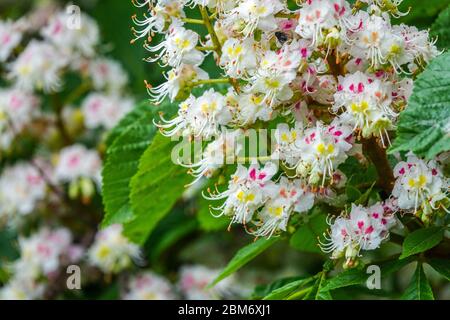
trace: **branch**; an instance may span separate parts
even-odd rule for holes
[[[368,139],[362,139],[363,149],[364,153],[368,155],[370,159],[375,166],[378,174],[378,184],[389,196],[392,192],[395,181],[395,178],[393,174],[393,171],[387,158],[386,150],[380,146],[375,137]]]
[[[63,140],[65,145],[69,145],[72,144],[72,140],[65,126],[63,117],[62,113],[63,109],[63,105],[60,100],[59,95],[55,94],[51,96],[54,110],[56,118],[56,125]]]

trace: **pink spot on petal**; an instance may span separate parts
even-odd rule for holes
[[[374,230],[373,226],[368,227],[365,231],[365,234],[371,234]]]
[[[249,172],[249,176],[252,180],[256,180],[256,169],[254,168]]]

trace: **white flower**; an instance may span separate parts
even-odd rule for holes
[[[231,10],[236,6],[239,1],[240,0],[187,0],[186,2],[186,6],[192,7],[198,5],[199,5],[210,8],[210,9],[215,10],[219,13],[223,13],[227,11]]]
[[[316,47],[322,44],[326,39],[326,34],[334,31],[338,27],[344,29],[351,25],[348,18],[351,14],[351,10],[347,1],[343,0],[310,0],[305,2],[299,11],[299,18],[298,25],[295,30],[302,38],[311,40],[311,45]]]
[[[222,55],[220,59],[220,64],[225,70],[227,75],[234,78],[242,78],[249,74],[253,73],[257,66],[257,54],[255,49],[256,45],[255,41],[249,38],[242,40],[232,38],[227,39],[222,48]]]
[[[293,212],[303,213],[312,208],[314,204],[314,196],[311,192],[305,191],[306,187],[299,179],[291,181],[283,176],[275,187],[275,191],[272,191],[271,200],[267,201],[264,207],[257,215],[258,219],[255,223],[257,230],[251,233],[258,237],[270,237],[280,231],[286,231],[287,225],[290,217]]]
[[[67,12],[60,12],[51,18],[47,26],[41,32],[43,37],[51,43],[59,50],[69,55],[78,54],[90,57],[95,54],[95,47],[99,41],[99,29],[96,22],[91,18],[85,14],[81,14],[80,19],[81,19],[80,28],[70,28],[68,25],[68,21],[70,21],[71,17]]]
[[[234,90],[229,90],[226,98],[229,105],[230,105],[233,118],[232,123],[241,126],[245,126],[249,125],[254,124],[257,120],[268,121],[272,119],[276,116],[276,112],[264,101],[264,96],[261,94],[256,94],[246,93],[236,94]]]
[[[89,178],[95,181],[99,184],[101,179],[100,173],[102,162],[97,152],[92,150],[88,150],[85,146],[78,144],[64,148],[60,151],[54,173],[55,179],[60,182],[71,182],[81,178]]]
[[[0,216],[14,217],[15,214],[24,215],[32,213],[38,203],[44,199],[46,195],[46,182],[37,169],[32,165],[25,163],[19,163],[14,166],[5,168],[0,178]]]
[[[319,76],[313,77],[314,81],[310,85],[308,95],[312,97],[316,101],[321,104],[328,105],[334,103],[334,95],[336,92],[337,82],[334,76],[330,75],[317,75]]]
[[[167,72],[164,76],[167,81],[158,86],[154,88],[150,86],[148,88],[148,92],[151,97],[151,101],[158,104],[161,103],[167,96],[173,102],[177,98],[178,94],[182,93],[186,86],[190,86],[198,80],[205,80],[209,79],[209,75],[203,70],[196,66],[186,64],[182,64],[177,67]]]
[[[154,31],[160,33],[164,31],[166,23],[171,22],[172,18],[181,18],[185,17],[183,10],[184,0],[159,0],[155,5],[153,0],[147,1],[133,1],[138,7],[151,6],[150,15],[144,14],[144,19],[140,19],[135,15],[132,16],[133,21],[140,30],[133,29],[135,36],[133,42],[141,38],[146,37],[151,38]]]
[[[275,134],[275,138],[276,142],[274,152],[273,150],[272,158],[276,160],[280,160],[284,161],[292,167],[296,165],[300,159],[296,145],[299,145],[303,136],[303,128],[300,123],[296,122],[295,127],[291,128],[286,124],[282,124],[278,125]]]
[[[204,92],[203,95],[198,98],[192,96],[182,103],[180,105],[180,109],[177,117],[169,121],[162,118],[163,124],[158,124],[159,127],[165,130],[164,134],[168,136],[176,135],[180,134],[184,136],[194,135],[196,137],[201,137],[208,139],[220,133],[220,127],[227,125],[231,120],[231,114],[226,104],[225,98],[222,94],[218,93],[212,89],[209,90]]]
[[[409,60],[405,62],[408,63],[418,62],[424,68],[424,64],[428,64],[431,60],[440,54],[440,53],[435,44],[437,39],[430,41],[430,36],[428,30],[419,30],[413,26],[409,26],[402,24],[398,25],[394,25],[392,31],[397,35],[402,37],[405,43],[405,53]]]
[[[132,110],[134,103],[133,99],[121,98],[116,95],[105,95],[97,93],[92,93],[86,97],[82,104],[81,110],[84,116],[85,125],[88,129],[92,129],[100,127],[107,129],[112,129],[121,119],[125,115]]]
[[[166,40],[155,46],[151,46],[150,44],[146,44],[145,47],[149,52],[158,52],[155,58],[150,57],[146,60],[149,62],[154,62],[160,59],[162,59],[164,65],[168,65],[172,67],[177,67],[182,63],[199,66],[204,61],[204,54],[195,48],[199,41],[199,35],[193,31],[186,29],[178,23],[172,23],[166,36]]]
[[[369,61],[372,67],[379,68],[388,63],[392,65],[396,70],[403,71],[402,66],[412,62],[415,58],[411,51],[407,51],[405,37],[401,34],[401,30],[392,27],[388,17],[382,16],[362,14],[362,25],[360,29],[352,35],[353,45],[350,49],[350,53],[356,58],[360,58]]]
[[[413,153],[408,153],[407,161],[398,163],[394,169],[394,175],[396,180],[392,194],[397,199],[398,207],[401,209],[414,212],[421,211],[428,215],[433,211],[441,208],[448,212],[448,191],[450,186],[449,179],[444,176],[437,162],[433,160],[427,162],[418,158]],[[447,200],[447,203],[442,203],[443,200]]]
[[[263,55],[257,71],[249,80],[251,84],[247,90],[253,93],[261,93],[264,97],[263,102],[267,103],[269,106],[274,107],[283,102],[290,100],[293,96],[293,91],[290,86],[297,76],[297,70],[303,58],[302,51],[302,42],[294,42],[290,45],[286,44],[278,52],[270,51],[266,51]]]
[[[18,46],[22,39],[22,33],[18,29],[14,23],[9,21],[0,21],[0,62],[5,62],[10,56],[12,51]]]
[[[171,285],[168,280],[150,271],[146,271],[139,274],[130,279],[127,286],[127,292],[121,297],[125,300],[174,300],[176,297],[174,293]]]
[[[329,222],[331,226],[331,232],[327,242],[321,244],[323,252],[333,252],[332,257],[336,259],[345,256],[348,262],[359,256],[360,250],[374,250],[378,248],[384,240],[388,238],[390,229],[396,225],[396,217],[381,203],[376,204],[367,208],[353,204],[349,217],[345,217],[341,216],[336,218],[334,222]]]
[[[297,173],[301,176],[309,177],[309,183],[316,184],[322,179],[322,187],[327,177],[332,178],[337,167],[345,161],[352,146],[349,139],[351,139],[351,129],[344,125],[340,125],[337,121],[328,126],[323,125],[320,121],[315,127],[305,130],[303,138],[297,146],[300,155],[300,160],[296,167]]]
[[[275,14],[283,10],[284,6],[280,0],[242,0],[237,7],[229,12],[229,16],[232,20],[237,19],[242,20],[242,33],[246,38],[253,34],[256,29],[259,29],[265,31],[272,31],[276,29],[277,25]]]
[[[61,85],[60,73],[62,72],[63,68],[67,66],[67,57],[58,52],[53,46],[45,42],[41,42],[34,40],[32,40],[20,55],[10,66],[10,70],[9,77],[16,81],[17,86],[21,89],[31,91],[34,89],[42,89],[47,92],[54,91],[58,89]]]
[[[204,197],[208,199],[215,200],[226,199],[222,206],[213,208],[213,210],[220,212],[218,216],[223,215],[232,216],[232,223],[237,223],[246,224],[251,221],[256,210],[260,208],[270,197],[269,193],[273,192],[274,188],[274,183],[270,180],[278,171],[277,167],[273,162],[269,162],[262,168],[257,164],[252,164],[248,169],[239,164],[237,170],[229,182],[228,190],[218,194],[213,194]]]
[[[93,86],[96,90],[106,90],[112,93],[116,93],[121,90],[127,85],[128,81],[128,76],[123,68],[121,64],[113,60],[105,58],[101,58],[90,61],[88,67],[90,77],[92,78]]]
[[[126,237],[122,235],[122,225],[115,224],[98,232],[93,243],[88,252],[89,261],[93,265],[101,269],[105,273],[117,273],[130,266],[133,260],[136,260],[140,258],[140,251],[138,246],[130,242]]]
[[[236,157],[242,149],[242,145],[238,142],[238,138],[243,134],[241,130],[237,130],[235,131],[225,131],[215,138],[215,140],[207,145],[203,153],[201,158],[198,162],[191,164],[180,164],[183,166],[190,168],[190,173],[196,178],[190,185],[194,184],[204,177],[211,178],[216,171],[225,165],[235,163]]]
[[[200,265],[193,265],[189,266],[183,266],[180,271],[180,277],[178,285],[181,292],[187,300],[209,300],[225,298],[232,294],[232,288],[234,285],[234,277],[229,277],[223,280],[212,288],[208,290],[206,287],[219,275],[219,270],[210,269]]]
[[[249,92],[258,93],[264,95],[262,101],[267,104],[271,107],[274,107],[283,102],[287,101],[292,98],[293,92],[289,85],[296,77],[295,73],[290,72],[286,73],[276,71],[268,69],[260,69],[256,75],[251,78],[250,82],[253,83],[249,89]]]
[[[339,77],[339,82],[338,89],[334,96],[335,100],[333,107],[334,112],[344,109],[344,113],[340,115],[341,121],[353,127],[353,130],[358,129],[362,131],[362,136],[368,138],[373,135],[381,137],[382,141],[385,145],[383,136],[389,137],[386,131],[393,128],[393,121],[397,118],[397,113],[391,109],[392,99],[392,89],[393,85],[374,77],[370,77],[358,71],[353,74],[349,74],[344,77]]]

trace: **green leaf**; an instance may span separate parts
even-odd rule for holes
[[[8,267],[8,263],[15,260],[19,257],[19,253],[17,249],[17,235],[15,231],[11,228],[6,228],[4,229],[0,229],[0,284],[6,283],[11,275]]]
[[[444,229],[441,227],[432,227],[430,228],[420,229],[413,232],[409,234],[404,241],[403,246],[403,250],[400,259],[403,259],[410,256],[423,252],[432,248],[441,242],[443,238],[444,234]]]
[[[327,216],[321,213],[314,216],[305,224],[299,227],[295,233],[292,236],[290,240],[290,245],[294,248],[300,251],[315,253],[322,253],[322,252],[318,244],[320,240],[323,240],[324,234],[328,227],[326,220]]]
[[[422,29],[428,29],[433,22],[436,18],[440,11],[445,9],[450,3],[450,0],[404,0],[400,6],[400,11],[405,12],[409,10],[409,14],[399,19],[393,19],[393,23],[399,24],[404,23],[408,25],[413,25],[418,27]]]
[[[329,279],[323,287],[322,290],[326,291],[330,291],[339,288],[355,285],[363,284],[367,280],[368,276],[365,270],[355,269],[349,269]]]
[[[252,294],[252,299],[262,299],[270,294],[274,291],[291,283],[300,280],[305,279],[305,277],[286,277],[288,278],[283,278],[275,281],[269,284],[265,284],[256,286]]]
[[[410,284],[400,299],[405,300],[434,300],[434,296],[430,284],[429,284],[423,269],[423,265],[420,263],[418,263],[416,270],[413,276]]]
[[[140,157],[149,145],[157,130],[152,121],[156,113],[148,103],[143,103],[125,117],[113,130],[110,134],[107,141],[108,148],[105,163],[102,172],[102,186],[103,201],[105,209],[105,216],[102,222],[103,227],[117,223],[124,223],[131,220],[133,215],[131,210],[129,194],[129,184],[132,178],[137,172]]]
[[[329,291],[345,287],[356,285],[360,285],[365,283],[370,275],[365,267],[360,269],[349,269],[343,272],[328,280],[327,281],[323,288],[324,291]],[[381,276],[384,277],[388,276],[398,271],[413,261],[412,257],[405,259],[401,260],[397,260],[397,259],[384,262],[379,264],[381,271]]]
[[[312,282],[315,279],[312,277],[307,277],[309,278],[304,278],[293,281],[290,282],[280,287],[275,289],[264,297],[263,300],[279,300],[286,299],[294,293],[306,285]]]
[[[450,6],[443,10],[437,19],[434,23],[431,28],[431,37],[437,37],[438,41],[437,43],[440,48],[445,49],[450,49]]]
[[[317,292],[315,301],[316,300],[333,300],[333,296],[332,296],[330,291],[325,291],[322,289],[321,291],[320,288]]]
[[[412,151],[420,156],[431,158],[442,152],[450,150],[450,53],[445,53],[435,59],[419,77],[415,83],[412,95],[407,108],[400,115],[397,130],[397,137],[389,151],[390,153],[404,151]]]
[[[449,281],[450,281],[450,260],[436,259],[432,259],[428,261],[428,263],[432,268],[443,276]]]
[[[376,182],[374,182],[370,187],[370,188],[366,190],[366,192],[359,197],[355,202],[356,205],[366,205],[373,191],[374,185],[375,187]]]
[[[349,202],[354,202],[358,200],[362,195],[360,191],[355,187],[350,185],[347,185],[346,188],[346,192],[347,198]]]
[[[224,269],[210,285],[210,287],[215,285],[235,272],[241,268],[260,254],[270,247],[279,240],[279,237],[273,237],[269,239],[262,238],[240,249]]]
[[[165,261],[162,259],[162,255],[166,253],[168,249],[174,247],[181,242],[183,238],[196,231],[198,227],[197,221],[190,216],[186,214],[184,206],[176,206],[158,225],[152,233],[147,242],[145,248],[149,262],[151,262],[154,269],[156,265],[164,266]]]
[[[148,101],[143,101],[124,117],[120,120],[118,124],[108,133],[106,140],[106,144],[108,148],[110,147],[119,136],[123,134],[123,132],[128,130],[130,126],[131,126],[137,121],[144,115],[148,112],[152,111],[152,107]]]
[[[329,290],[325,288],[326,283],[326,276],[325,272],[322,272],[316,282],[312,289],[309,293],[303,300],[333,300],[333,299]]]
[[[360,185],[366,185],[370,186],[370,185],[378,180],[378,176],[376,168],[372,163],[367,167],[363,165],[354,157],[349,157],[344,163],[339,166],[339,170],[340,170],[347,176],[348,180],[347,185],[350,185],[354,187],[358,187]]]
[[[400,260],[396,259],[382,263],[381,265],[382,277],[388,276],[398,271],[404,267],[415,261],[414,257],[410,257]]]
[[[202,195],[198,195],[197,204],[198,209],[197,214],[197,219],[200,225],[201,229],[208,232],[217,231],[226,229],[230,222],[229,218],[223,215],[219,217],[213,216],[210,209],[211,205],[210,201],[205,199]],[[212,191],[215,187],[216,179],[212,179],[210,183],[203,189],[206,190],[211,189]],[[224,203],[225,199],[216,202],[213,207],[219,207]]]
[[[161,219],[167,215],[185,190],[185,186],[191,179],[184,168],[173,163],[171,158],[172,150],[177,145],[168,138],[158,134],[140,159],[138,171],[132,179],[130,184],[131,188],[131,205],[133,212],[133,220],[124,225],[124,234],[131,240],[139,244],[143,244]]]
[[[197,214],[197,218],[201,228],[205,231],[209,232],[214,231],[225,230],[230,222],[230,220],[226,216],[214,217],[210,211],[210,202],[202,198],[198,200],[199,209]]]

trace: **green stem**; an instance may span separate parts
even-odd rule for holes
[[[217,35],[215,31],[209,16],[206,8],[202,6],[199,6],[201,15],[202,15],[203,21],[204,24],[211,38],[211,40],[216,48],[216,50],[215,50],[219,56],[219,58],[222,54],[222,47]]]
[[[205,23],[204,21],[199,19],[184,18],[182,19],[181,20],[186,23],[195,24],[204,25]]]
[[[70,95],[68,95],[63,104],[64,106],[68,106],[74,103],[75,102],[83,95],[91,89],[91,82],[87,80],[83,80],[83,81],[76,89],[72,91]]]
[[[196,49],[200,51],[215,51],[216,49],[216,47],[214,46],[207,46],[203,47],[201,46],[197,46]]]
[[[297,18],[298,14],[296,13],[286,13],[280,12],[274,15],[276,16],[274,17],[279,18],[289,18],[287,19]]]
[[[295,293],[291,295],[286,299],[291,300],[296,300],[304,297],[305,296],[306,296],[312,291],[313,287],[309,287]]]
[[[215,52],[216,52],[219,58],[218,57],[219,61],[222,55],[222,47],[217,35],[215,31],[209,15],[207,9],[203,6],[199,6],[201,15],[204,22],[205,27],[206,27],[215,48]],[[240,90],[238,83],[235,79],[229,78],[228,80],[238,94]]]
[[[196,81],[191,83],[191,85],[195,87],[196,86],[211,84],[215,84],[228,83],[229,81],[229,79],[228,78],[225,78],[221,79],[216,79],[198,80]]]

